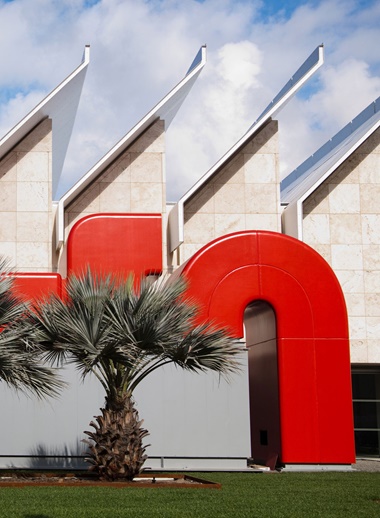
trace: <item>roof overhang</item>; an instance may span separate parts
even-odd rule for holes
[[[85,46],[83,57],[81,64],[14,127],[0,140],[0,159],[3,157],[21,141],[24,137],[44,119],[48,118],[52,119],[52,170],[53,194],[57,186],[62,170],[73,127],[83,85],[90,57],[90,50],[89,46]]]
[[[156,120],[161,119],[165,121],[165,126],[168,127],[188,94],[206,62],[206,46],[202,46],[196,56],[184,78],[143,118],[102,158],[59,200],[56,221],[57,248],[61,247],[65,239],[64,211],[67,206],[96,178],[134,141]]]
[[[281,193],[282,197],[282,203],[288,205],[283,213],[283,220],[285,224],[285,233],[303,241],[303,203],[313,192],[347,160],[359,147],[365,141],[380,127],[380,97],[373,102],[355,118],[294,171],[282,182],[283,188]],[[294,181],[286,182],[290,178]]]
[[[240,140],[239,139],[222,158],[178,201],[169,214],[169,246],[172,253],[184,240],[184,206],[187,201],[215,174],[229,161],[231,157],[241,149],[252,137],[256,133],[272,118],[277,114],[308,80],[323,64],[324,56],[323,45],[319,45],[313,52],[271,102]]]

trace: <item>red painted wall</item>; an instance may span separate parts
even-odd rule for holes
[[[17,294],[25,300],[36,300],[48,297],[50,293],[57,293],[60,297],[62,294],[62,279],[60,275],[56,273],[17,273],[15,276],[15,282],[14,287]]]
[[[95,214],[84,217],[75,224],[70,232],[67,243],[67,254],[68,274],[81,275],[89,265],[93,272],[100,273],[112,272],[126,277],[132,272],[137,278],[151,274],[160,274],[162,270],[162,219],[160,214]],[[27,299],[36,299],[47,296],[51,292],[57,293],[61,296],[65,281],[58,273],[31,273],[19,273],[15,275],[16,281],[15,286],[18,294]]]
[[[153,274],[160,274],[162,270],[162,231],[161,214],[94,214],[80,219],[72,228],[69,235],[67,245],[67,260],[68,274],[72,273],[80,275],[90,264],[92,271],[99,273],[111,272],[125,276],[132,272],[138,277]]]

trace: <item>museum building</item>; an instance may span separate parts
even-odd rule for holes
[[[69,141],[89,60],[89,50],[86,46],[82,63],[0,141],[0,255],[8,257],[17,270],[17,290],[30,300],[55,292],[61,294],[67,275],[82,273],[88,264],[93,271],[156,276],[185,276],[189,282],[189,294],[199,303],[201,317],[228,328],[244,347],[242,370],[227,382],[212,374],[195,375],[167,367],[154,373],[136,391],[137,408],[150,434],[147,467],[158,469],[245,469],[252,461],[299,470],[301,466],[345,469],[355,462],[355,456],[379,456],[380,434],[380,183],[380,97],[281,182],[277,114],[323,63],[323,46],[316,49],[243,136],[177,203],[167,203],[165,177],[165,132],[206,62],[206,47],[201,48],[185,77],[59,200],[53,200]],[[83,432],[104,401],[96,379],[82,385],[75,372],[67,369],[68,389],[58,401],[47,403],[22,398],[2,387],[3,419],[10,425],[0,431],[0,466],[79,466],[83,459]]]

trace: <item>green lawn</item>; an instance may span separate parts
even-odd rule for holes
[[[286,473],[276,474],[216,473],[198,474],[198,476],[222,483],[222,489],[130,488],[119,489],[106,487],[102,488],[29,487],[19,488],[0,488],[0,518],[83,518],[117,518],[121,517],[156,518],[170,517],[177,518],[197,517],[218,518],[233,517],[282,518],[349,517],[362,518],[380,517],[380,473],[353,472],[355,473]]]

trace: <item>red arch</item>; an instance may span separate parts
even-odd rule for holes
[[[203,318],[210,319],[229,328],[235,337],[243,337],[243,315],[247,304],[254,300],[265,300],[271,304],[276,314],[281,438],[281,461],[285,463],[305,463],[346,464],[355,462],[347,314],[343,293],[334,273],[324,259],[310,247],[297,240],[281,234],[264,231],[247,231],[231,234],[215,240],[204,247],[178,270],[189,279],[189,295],[200,303]]]

